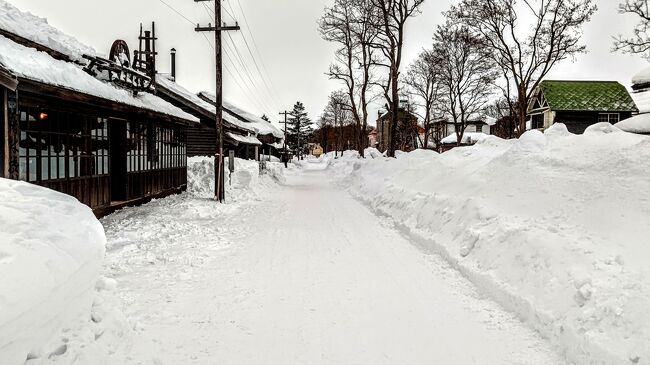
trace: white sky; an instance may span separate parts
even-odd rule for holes
[[[290,109],[298,99],[304,103],[314,122],[325,106],[330,92],[341,87],[334,81],[328,80],[324,74],[333,57],[333,46],[321,40],[316,24],[329,0],[238,0],[224,0],[224,19],[229,22],[232,18],[227,12],[233,13],[242,27],[242,32],[234,32],[230,34],[240,54],[234,52],[228,35],[224,35],[227,45],[224,51],[228,53],[236,67],[225,57],[226,64],[224,94],[226,99],[256,114],[266,113],[274,120],[279,120],[279,110]],[[114,39],[125,39],[133,51],[137,46],[136,39],[140,23],[156,22],[159,52],[158,67],[161,73],[169,70],[169,48],[177,48],[177,81],[192,91],[214,90],[214,61],[211,46],[203,36],[194,32],[193,25],[161,2],[166,2],[193,22],[208,23],[211,15],[202,4],[189,0],[112,0],[108,3],[98,0],[8,0],[19,8],[48,19],[50,23],[98,50],[107,54]],[[640,57],[610,53],[613,35],[630,33],[636,19],[620,15],[616,11],[618,0],[596,0],[600,10],[586,27],[584,40],[590,53],[578,56],[574,63],[567,61],[554,69],[549,78],[560,79],[583,79],[616,80],[627,86],[635,73],[646,67],[647,62]],[[422,48],[429,47],[435,26],[442,22],[441,12],[447,9],[454,0],[426,0],[420,15],[409,24],[405,54],[408,64]],[[269,89],[262,81],[241,35],[245,35],[263,74],[268,76]],[[250,72],[245,72],[238,62],[240,55]],[[247,20],[246,24],[240,10],[239,2]],[[212,2],[204,2],[208,7],[212,7]],[[205,33],[212,40],[212,33]],[[253,46],[252,33],[257,49]]]

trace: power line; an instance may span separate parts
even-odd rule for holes
[[[227,67],[228,65],[224,63],[224,68],[226,72],[230,75],[232,79],[242,92],[249,101],[257,108],[262,110],[266,108],[261,105],[246,82],[228,53],[224,51],[224,54],[233,67],[233,68],[237,73],[237,75],[233,74],[231,70]],[[204,34],[202,34],[204,38],[211,48],[215,51],[214,45],[210,42]],[[241,80],[246,87],[243,87],[239,80]],[[228,45],[225,42],[224,45]]]
[[[234,41],[231,35],[227,33],[228,39],[229,39],[234,50],[234,53],[237,57],[244,72],[252,84],[255,85],[256,83],[253,79],[252,74],[249,69]],[[262,99],[266,105],[265,107],[266,108],[268,113],[269,110],[273,110],[273,108],[269,108],[270,104],[267,104],[266,98],[265,95]],[[229,44],[226,41],[225,44]]]
[[[255,93],[246,82],[244,78],[241,74],[230,56],[228,52],[224,52],[227,58],[230,62],[237,73],[243,84],[247,86],[248,90],[252,94],[252,98],[249,94],[247,97],[259,110],[269,109],[268,104],[264,101],[263,103],[261,98],[259,101],[254,95]],[[247,91],[241,84],[232,72],[231,70],[226,67],[226,71],[228,72],[235,82],[244,93]],[[214,11],[211,11],[209,7],[202,2],[203,7],[211,20],[214,13]],[[247,74],[248,78],[250,79],[251,83],[255,84],[255,83],[250,76],[250,74]],[[245,64],[244,66],[243,61],[240,55],[240,62],[247,71]],[[204,37],[208,42],[214,50],[214,46],[210,43],[204,35]],[[230,39],[232,43],[232,38],[229,33],[226,33]],[[228,42],[224,42],[224,45],[228,46]],[[229,12],[224,8],[221,9],[225,10]],[[232,49],[229,50],[232,52]]]
[[[184,15],[179,11],[167,3],[163,0],[157,0],[166,6],[174,12],[183,18],[187,21],[194,26],[197,24],[197,23],[193,21]]]
[[[255,49],[257,56],[261,59],[263,59],[256,42],[251,29],[250,24],[247,19],[246,15],[241,4],[240,0],[236,1],[245,24],[245,28],[246,28],[253,44],[253,48]],[[272,96],[275,96],[274,92],[277,92],[273,86],[273,83],[269,76],[268,70],[263,62],[261,62],[263,70],[264,70],[267,78],[270,84],[270,87],[267,83],[266,87],[270,89]],[[252,52],[250,52],[250,48],[243,33],[242,35],[251,55],[254,59]],[[262,73],[258,66],[258,72]],[[276,98],[275,102],[278,103],[278,101]],[[264,81],[264,75],[262,75]]]

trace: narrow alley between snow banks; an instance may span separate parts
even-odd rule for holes
[[[107,271],[118,280],[123,311],[135,330],[129,336],[131,345],[115,353],[114,360],[132,364],[558,364],[565,363],[539,335],[524,325],[514,316],[480,295],[469,282],[439,257],[422,253],[385,219],[378,217],[329,180],[324,163],[308,163],[300,169],[290,170],[283,185],[266,186],[264,194],[239,204],[216,206],[212,201],[178,196],[154,202],[146,206],[120,212],[104,220],[108,238]]]

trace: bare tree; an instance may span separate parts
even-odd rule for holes
[[[471,33],[466,26],[454,26],[448,22],[445,26],[439,26],[434,36],[433,56],[435,54],[439,74],[442,94],[441,110],[447,115],[454,126],[458,145],[461,144],[468,122],[478,117],[487,103],[493,91],[493,84],[497,74],[488,49],[483,40]]]
[[[510,104],[517,121],[517,133],[522,134],[526,129],[527,107],[536,87],[558,62],[586,51],[586,47],[581,44],[582,26],[589,21],[597,8],[593,0],[462,0],[457,6],[453,6],[447,15],[452,21],[464,23],[474,34],[480,35],[492,51],[492,56],[504,76],[506,85],[502,87],[507,100],[515,100],[517,103]],[[523,22],[519,19],[533,19],[529,22]]]
[[[321,127],[332,126],[335,134],[334,143],[335,156],[338,157],[338,152],[343,150],[344,146],[343,137],[343,126],[351,123],[353,119],[351,109],[351,103],[346,91],[341,90],[332,92],[329,97],[328,103],[325,108],[321,117]]]
[[[340,45],[335,54],[335,61],[330,67],[327,74],[331,79],[338,80],[344,83],[349,100],[349,109],[357,126],[355,141],[362,156],[365,145],[365,132],[368,120],[368,106],[372,99],[368,95],[371,89],[372,71],[374,64],[374,49],[370,46],[376,36],[375,29],[372,25],[369,7],[369,0],[335,0],[334,5],[326,10],[319,22],[319,28],[323,39]]]
[[[639,23],[635,26],[632,36],[627,38],[619,35],[614,42],[614,50],[634,54],[641,54],[645,59],[650,59],[650,12],[648,0],[625,0],[619,7],[619,12],[623,14],[631,14],[638,17]]]
[[[371,22],[376,26],[377,36],[371,46],[380,51],[384,60],[376,63],[386,68],[388,72],[384,82],[380,83],[388,108],[390,119],[388,155],[393,157],[396,149],[395,134],[398,122],[400,99],[400,75],[402,64],[405,27],[409,19],[418,14],[420,6],[425,0],[367,0],[371,3],[370,12],[375,19]]]
[[[424,138],[422,142],[423,148],[428,148],[428,142],[432,139],[435,144],[439,145],[438,133],[431,133],[435,126],[435,122],[434,107],[440,96],[440,92],[441,86],[439,80],[439,70],[436,64],[436,58],[430,50],[426,50],[421,52],[417,59],[411,64],[404,82],[408,87],[408,91],[413,99],[419,99],[419,102],[414,102],[413,104],[422,108],[424,113],[420,116],[423,121],[423,126],[425,131]]]

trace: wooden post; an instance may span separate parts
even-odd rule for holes
[[[210,1],[214,1],[215,26],[202,27],[198,26],[194,30],[198,32],[209,31],[215,32],[215,37],[216,87],[215,91],[216,97],[216,112],[215,118],[217,133],[217,152],[215,155],[215,197],[218,201],[223,203],[225,197],[224,186],[223,162],[224,158],[223,153],[223,120],[222,116],[223,110],[223,93],[222,82],[223,81],[222,56],[221,31],[236,30],[241,30],[238,25],[229,27],[222,24],[221,5],[221,0],[194,0],[195,2]]]
[[[20,115],[18,111],[18,93],[7,91],[7,149],[6,164],[5,168],[7,172],[5,176],[10,179],[18,180],[20,167],[19,162],[20,134],[20,123],[19,119]]]
[[[288,162],[287,143],[287,117],[289,113],[289,112],[286,111],[278,113],[281,115],[284,115],[284,160],[285,168],[289,167],[288,166]]]

